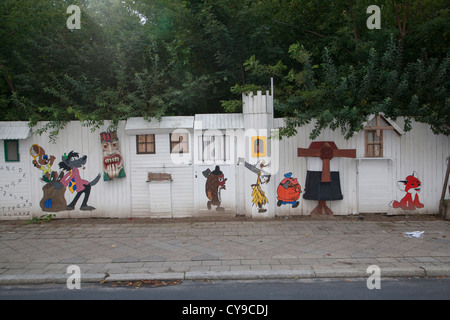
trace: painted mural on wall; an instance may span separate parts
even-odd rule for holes
[[[207,206],[208,210],[211,210],[212,206],[216,206],[216,211],[224,211],[225,209],[219,205],[221,205],[221,191],[226,189],[226,185],[227,178],[225,178],[223,172],[221,171],[219,166],[216,166],[213,172],[209,168],[202,172],[206,179],[205,188],[206,195],[208,199]]]
[[[121,178],[126,177],[124,167],[123,160],[120,149],[120,143],[115,130],[111,132],[104,132],[100,133],[101,142],[102,146],[103,158],[103,165],[104,171],[103,176],[103,180],[106,181],[112,180],[114,178]]]
[[[91,187],[98,183],[100,177],[99,173],[96,178],[90,182],[82,179],[79,172],[79,168],[83,168],[87,161],[87,156],[85,155],[80,158],[77,152],[72,151],[67,154],[62,155],[62,160],[59,164],[59,168],[66,172],[60,181],[58,186],[61,188],[62,186],[66,187],[72,194],[76,192],[75,196],[71,203],[66,207],[66,210],[74,210],[77,202],[83,193],[84,194],[84,198],[82,203],[80,207],[80,210],[88,211],[95,210],[95,208],[87,204],[90,195]]]
[[[57,212],[66,210],[67,204],[64,196],[66,188],[61,187],[61,183],[60,182],[63,176],[63,172],[59,173],[51,168],[56,158],[55,156],[49,155],[45,152],[44,148],[34,143],[30,148],[30,153],[33,158],[32,163],[36,168],[42,171],[42,177],[39,179],[46,184],[42,188],[43,192],[43,196],[40,202],[41,209],[46,212]]]
[[[32,164],[38,169],[42,171],[43,175],[41,180],[45,182],[49,182],[56,179],[57,173],[52,171],[51,167],[55,161],[56,157],[52,155],[48,155],[45,151],[44,148],[36,144],[33,144],[30,149],[30,153],[33,158]]]
[[[263,168],[269,166],[266,165],[264,160],[262,161],[258,161],[256,165],[252,165],[245,161],[245,167],[253,172],[257,174],[257,178],[256,183],[251,185],[252,189],[252,205],[258,207],[258,212],[263,213],[268,210],[262,207],[268,203],[269,203],[264,191],[262,190],[261,185],[269,183],[271,175],[263,170]]]
[[[33,205],[31,201],[31,196],[28,190],[29,189],[23,186],[28,186],[30,182],[29,177],[29,173],[27,170],[28,166],[21,163],[11,163],[7,165],[0,165],[0,218],[8,218],[31,217],[31,210]]]
[[[293,178],[291,172],[284,174],[284,178],[279,184],[277,190],[277,206],[285,205],[287,204],[291,204],[293,208],[297,208],[299,204],[299,200],[302,190],[297,178]]]
[[[404,197],[399,201],[401,202],[395,200],[391,202],[390,206],[394,208],[400,208],[404,210],[413,210],[423,208],[424,204],[421,203],[419,199],[419,193],[421,189],[422,184],[418,177],[417,173],[414,171],[411,175],[407,176],[405,180],[401,180],[397,182],[398,188],[406,193]]]
[[[339,172],[337,171],[332,172],[330,163],[333,158],[339,158],[343,157],[350,158],[356,158],[356,149],[339,149],[333,141],[315,141],[310,144],[309,149],[303,148],[298,148],[298,157],[314,157],[322,159],[322,171],[313,171],[307,170],[305,185],[305,194],[303,195],[303,199],[308,200],[315,200],[319,201],[317,206],[311,211],[311,215],[316,214],[324,214],[333,215],[333,211],[326,205],[326,201],[334,201],[343,199],[343,195],[341,191]]]

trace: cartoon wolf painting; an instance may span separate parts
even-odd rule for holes
[[[72,202],[67,206],[66,210],[74,210],[76,204],[81,195],[84,193],[84,198],[82,203],[80,207],[80,210],[88,211],[95,210],[95,208],[87,204],[89,198],[91,187],[95,185],[100,179],[100,173],[96,178],[90,182],[81,178],[78,168],[82,167],[86,164],[87,158],[86,154],[80,158],[77,152],[72,151],[67,155],[63,155],[62,160],[59,164],[60,169],[67,172],[61,180],[60,183],[71,191],[71,193],[77,192]]]

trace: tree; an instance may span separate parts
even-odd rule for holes
[[[3,0],[0,4],[0,114],[1,120],[30,120],[32,125],[40,120],[51,121],[50,126],[54,133],[69,120],[80,120],[93,127],[105,120],[112,120],[114,125],[119,120],[134,116],[192,115],[196,113],[237,112],[242,104],[240,93],[265,88],[271,76],[275,78],[275,96],[278,100],[276,112],[280,116],[306,118],[315,116],[306,106],[325,101],[329,90],[335,90],[343,77],[350,81],[380,70],[387,73],[384,77],[408,84],[408,94],[417,92],[417,105],[427,104],[426,110],[442,104],[441,90],[434,99],[431,87],[427,94],[418,89],[414,92],[411,77],[424,69],[428,81],[432,75],[426,72],[440,72],[447,61],[449,22],[447,0],[336,1],[304,0],[231,0],[75,0]],[[344,94],[333,93],[342,105],[327,105],[331,114],[340,108],[355,106],[361,112],[356,119],[363,119],[363,107],[355,102],[364,88],[354,88],[360,93],[351,91],[346,101]],[[380,6],[382,14],[382,30],[368,30],[366,26],[366,8],[370,3]],[[67,8],[71,3],[81,7],[81,30],[70,30],[66,28]],[[388,68],[381,65],[391,40],[395,46],[394,65]],[[406,99],[392,96],[391,109],[403,107]],[[374,91],[367,89],[371,100],[364,106],[376,111]],[[428,113],[416,114],[417,119],[432,121]],[[435,120],[441,115],[440,110],[433,110]],[[368,85],[380,84],[377,76]],[[329,82],[333,73],[337,80]],[[411,108],[400,111],[418,111]]]
[[[445,1],[393,0],[388,5],[381,1],[373,1],[382,8],[382,30],[369,30],[365,27],[367,3],[354,1],[324,4],[321,15],[314,15],[315,1],[302,1],[306,12],[314,17],[315,21],[306,18],[299,31],[316,36],[315,40],[305,37],[291,45],[286,53],[290,61],[283,59],[266,62],[255,55],[245,62],[246,69],[257,81],[253,86],[236,84],[231,91],[237,95],[274,76],[276,85],[275,96],[275,110],[277,115],[285,118],[286,126],[280,133],[290,136],[296,133],[296,127],[317,119],[311,138],[317,137],[324,128],[339,129],[348,138],[360,130],[368,115],[381,112],[390,117],[407,116],[405,130],[410,129],[410,119],[429,124],[435,133],[450,134],[449,92],[448,9]],[[231,110],[237,110],[239,105],[236,99],[222,102]],[[424,31],[432,27],[434,38],[432,45]]]
[[[336,66],[329,50],[325,48],[322,57],[322,63],[314,65],[312,61],[312,54],[301,45],[293,44],[288,51],[291,57],[301,65],[299,72],[292,69],[285,74],[283,88],[284,94],[277,98],[276,109],[285,116],[286,127],[281,129],[281,135],[291,136],[296,133],[296,128],[316,119],[315,126],[310,136],[312,140],[317,137],[323,129],[329,127],[334,130],[340,128],[347,139],[361,130],[369,115],[382,113],[391,118],[402,116],[430,125],[434,133],[450,134],[449,76],[450,66],[450,54],[443,59],[427,58],[424,50],[415,62],[410,62],[400,69],[398,63],[399,45],[392,39],[381,54],[372,48],[367,59],[360,64],[343,67]],[[257,60],[250,60],[248,66],[254,73],[262,70],[270,70],[269,66],[261,66]],[[410,130],[410,121],[406,121],[405,130]]]
[[[170,72],[174,62],[163,43],[159,43],[149,31],[147,26],[141,23],[141,18],[133,9],[133,2],[109,1],[81,1],[77,3],[82,9],[82,26],[80,30],[69,30],[66,26],[66,11],[68,4],[64,1],[55,1],[49,7],[49,2],[44,0],[27,0],[20,3],[9,1],[3,3],[2,11],[6,19],[3,37],[11,40],[1,47],[0,59],[5,77],[10,85],[8,89],[3,83],[1,104],[3,119],[8,120],[30,120],[32,125],[40,120],[51,121],[44,130],[51,129],[54,136],[69,120],[79,120],[87,125],[96,127],[106,120],[112,120],[113,127],[119,120],[134,116],[159,117],[166,114],[178,92],[172,88]],[[24,27],[18,28],[19,17]]]

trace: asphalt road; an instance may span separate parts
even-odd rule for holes
[[[395,300],[450,300],[450,278],[388,278],[380,280],[381,288],[369,290],[366,284],[366,279],[307,279],[283,280],[219,281],[185,281],[166,286],[161,286],[155,287],[151,284],[139,283],[129,283],[81,284],[81,289],[75,289],[69,290],[64,284],[42,285],[0,286],[0,300],[133,300],[184,300],[181,305],[188,301],[209,300],[224,300],[228,301],[249,300],[253,301],[274,300]]]

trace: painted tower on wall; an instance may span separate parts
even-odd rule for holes
[[[275,195],[272,177],[278,170],[278,146],[279,142],[278,138],[273,136],[273,85],[270,92],[266,91],[264,95],[260,90],[256,94],[242,95],[245,135],[245,159],[244,163],[246,169],[243,173],[245,176],[244,188],[245,196],[244,205],[245,215],[253,217],[271,217],[275,216],[275,205],[277,202]]]

